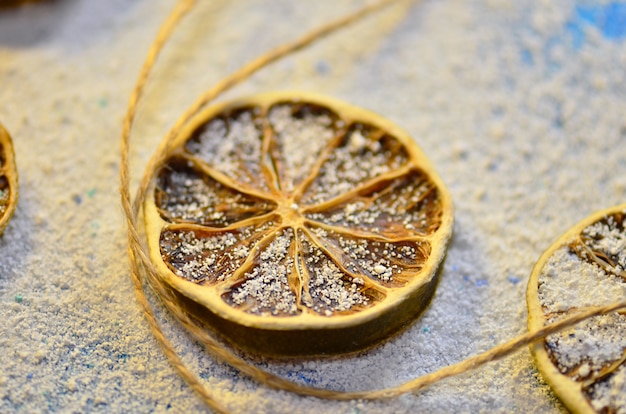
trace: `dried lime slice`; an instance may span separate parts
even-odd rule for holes
[[[626,203],[595,214],[579,223],[560,238],[543,254],[533,269],[528,285],[527,298],[530,330],[535,330],[549,323],[558,321],[577,309],[583,307],[607,304],[623,300],[626,296]],[[626,315],[623,311],[591,318],[563,332],[549,336],[543,341],[530,346],[540,371],[562,401],[574,413],[626,413]]]
[[[11,137],[0,123],[0,234],[3,232],[14,212],[16,207],[18,195],[17,176],[17,172],[14,159],[14,154]]]
[[[370,346],[408,323],[428,304],[436,285],[436,272],[443,258],[452,229],[452,208],[449,194],[421,151],[407,134],[378,115],[331,99],[299,93],[271,93],[211,107],[201,114],[176,138],[164,164],[157,170],[145,201],[145,223],[151,257],[163,281],[178,293],[182,304],[238,346],[253,352],[277,355],[304,355],[348,352]]]

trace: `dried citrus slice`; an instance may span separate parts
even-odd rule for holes
[[[157,170],[145,201],[145,221],[150,253],[162,280],[179,294],[182,303],[236,345],[253,352],[277,355],[304,355],[347,352],[362,349],[391,334],[413,319],[428,303],[437,283],[436,271],[442,261],[452,228],[451,198],[421,151],[407,134],[382,117],[331,99],[300,93],[270,93],[207,108],[175,140],[164,164]]]
[[[582,221],[557,240],[542,256],[534,267],[528,284],[527,297],[530,330],[541,328],[545,324],[558,321],[579,308],[596,305],[604,305],[623,300],[626,296],[626,203],[597,213]],[[557,395],[572,412],[583,413],[617,413],[626,412],[626,315],[623,311],[591,318],[563,332],[549,336],[543,341],[530,347],[540,370]]]
[[[17,172],[14,159],[14,155],[11,137],[0,123],[0,234],[3,232],[14,212],[16,207],[18,194],[17,178]]]

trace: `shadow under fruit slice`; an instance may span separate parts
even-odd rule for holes
[[[541,257],[533,269],[528,285],[527,298],[530,330],[538,329],[548,323],[555,322],[581,307],[604,305],[623,300],[626,296],[626,203],[597,213],[580,222],[557,240]],[[531,346],[532,353],[543,376],[568,409],[577,413],[613,413],[626,412],[626,312],[620,311],[591,318],[560,333],[548,336],[545,340]]]
[[[177,293],[180,305],[223,335],[230,342],[251,352],[273,355],[315,355],[351,352],[373,345],[406,325],[426,307],[436,287],[437,270],[443,259],[452,229],[452,206],[448,192],[414,141],[395,125],[373,113],[328,98],[294,92],[265,94],[208,108],[187,126],[173,143],[165,161],[155,173],[143,206],[150,254],[163,282]]]
[[[16,207],[18,196],[18,180],[11,137],[0,123],[0,235],[3,232],[14,212]]]

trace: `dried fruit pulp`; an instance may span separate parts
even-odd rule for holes
[[[5,129],[0,124],[0,234],[2,233],[15,210],[17,202],[17,171],[15,166],[14,155],[11,137]]]
[[[555,322],[581,307],[602,305],[623,300],[626,296],[626,203],[597,213],[579,223],[560,238],[545,252],[534,267],[528,285],[527,298],[530,330],[540,329],[545,323]],[[626,315],[623,311],[592,318],[561,333],[549,336],[543,341],[530,347],[543,376],[570,411],[584,413],[607,412],[626,412]]]
[[[163,280],[181,294],[182,302],[238,346],[260,353],[293,355],[349,352],[368,346],[402,327],[426,306],[436,286],[436,271],[443,258],[452,228],[451,197],[417,146],[407,134],[378,115],[328,98],[294,92],[265,94],[211,107],[197,117],[176,139],[164,165],[157,171],[145,203],[146,228],[151,256]]]

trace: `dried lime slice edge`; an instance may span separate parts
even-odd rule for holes
[[[546,250],[542,254],[533,267],[528,283],[526,295],[528,314],[528,331],[535,331],[545,326],[545,319],[538,292],[539,284],[539,278],[545,266],[556,251],[570,244],[588,227],[617,213],[626,212],[626,203],[598,211],[588,216],[569,229],[562,235]],[[531,353],[543,377],[557,396],[572,413],[597,413],[583,395],[582,388],[583,384],[575,381],[562,374],[552,361],[545,347],[543,340],[530,345]]]
[[[445,186],[422,151],[407,133],[389,121],[370,111],[350,105],[334,99],[309,93],[286,91],[261,94],[210,106],[195,117],[172,142],[171,146],[174,150],[184,145],[196,130],[210,119],[232,109],[255,106],[268,107],[281,101],[309,103],[329,108],[339,113],[341,119],[351,122],[364,121],[381,129],[397,138],[408,150],[411,164],[421,169],[438,190],[442,214],[439,227],[428,239],[432,247],[430,254],[419,275],[404,286],[402,293],[372,308],[348,315],[335,315],[331,318],[308,317],[301,315],[298,319],[274,318],[249,314],[244,318],[237,317],[232,308],[220,299],[218,294],[210,289],[199,289],[197,285],[174,275],[162,259],[159,246],[161,230],[168,227],[152,200],[156,183],[154,176],[144,203],[144,217],[151,259],[163,281],[174,288],[180,296],[181,303],[188,302],[184,307],[219,330],[226,331],[240,347],[245,348],[251,338],[256,345],[248,351],[278,354],[310,354],[348,352],[369,346],[401,328],[416,317],[428,304],[434,292],[438,278],[438,270],[444,258],[452,232],[453,218],[451,198]],[[320,343],[319,336],[321,331],[326,333],[321,348],[312,345],[310,351],[301,346],[308,336]],[[360,336],[353,345],[341,344],[352,329]],[[288,344],[297,340],[299,349],[294,351]],[[269,333],[269,340],[262,339],[265,333]],[[266,350],[259,342],[268,342]],[[333,340],[333,331],[338,338]],[[283,341],[284,347],[276,343]]]
[[[0,211],[0,233],[1,235],[8,224],[14,213],[17,205],[18,197],[18,176],[16,167],[14,150],[11,136],[5,128],[0,123],[0,180],[2,180],[2,185],[3,197],[5,191],[8,191],[8,198],[4,206],[4,211]]]

